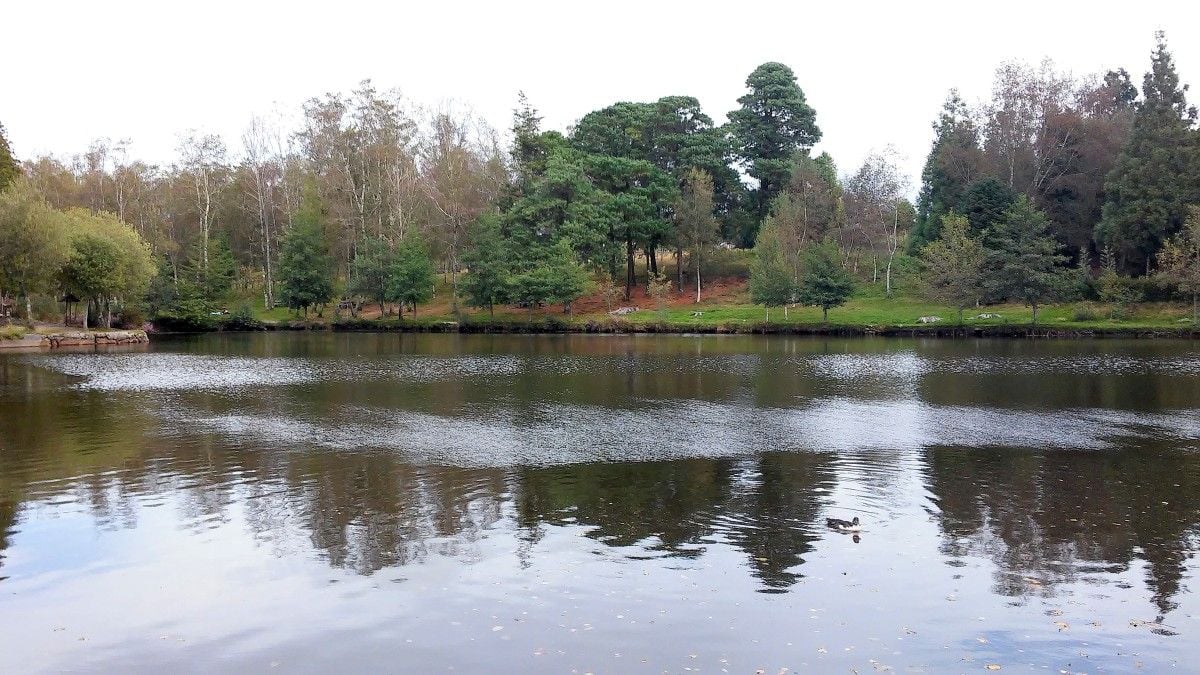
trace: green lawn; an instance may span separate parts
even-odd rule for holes
[[[619,317],[610,317],[604,312],[563,314],[559,306],[540,308],[533,313],[533,320],[541,322],[548,320],[577,324],[618,320],[637,325],[666,324],[676,328],[721,326],[750,329],[768,322],[765,307],[734,302],[689,304],[676,303],[660,312],[651,307]],[[1052,305],[1039,308],[1039,327],[1079,330],[1187,329],[1191,327],[1191,305],[1165,303],[1145,303],[1129,307],[1119,319],[1110,318],[1112,308],[1101,303],[1084,302]],[[878,292],[860,292],[844,305],[830,310],[829,325],[833,327],[866,328],[949,327],[957,325],[957,314],[953,309],[907,295],[899,295],[889,298]],[[968,327],[995,326],[1028,326],[1031,322],[1032,310],[1017,303],[968,308],[964,313],[964,325]],[[492,320],[485,311],[464,308],[457,318],[450,313],[446,292],[439,292],[440,301],[419,308],[417,320],[397,321],[394,317],[378,323],[382,328],[416,324],[425,325],[445,321],[486,322]],[[769,324],[816,328],[822,324],[820,308],[788,307],[771,309]],[[264,309],[260,303],[254,309],[255,317],[262,321],[284,323],[302,319],[296,313],[285,308]],[[529,320],[529,312],[518,307],[497,307],[494,319],[497,323],[512,324]],[[319,319],[310,311],[309,322],[329,323],[334,317],[330,306]],[[942,321],[923,325],[918,319],[924,316],[938,316]],[[981,314],[994,314],[999,318],[972,318]]]

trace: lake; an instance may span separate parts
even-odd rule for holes
[[[0,354],[0,672],[78,671],[704,673],[857,672],[1183,672],[1200,670],[1200,588],[1200,343],[1172,341],[974,341],[736,336],[560,336],[271,333],[162,338],[137,352]],[[830,530],[824,519],[858,517],[864,529],[855,535]]]

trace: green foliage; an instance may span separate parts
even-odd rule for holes
[[[152,317],[177,305],[181,298],[180,290],[175,280],[173,267],[165,256],[159,256],[156,262],[156,273],[150,280],[144,299]]]
[[[993,296],[1022,302],[1032,307],[1032,321],[1036,325],[1039,305],[1067,297],[1073,289],[1070,271],[1064,265],[1068,258],[1059,252],[1061,246],[1048,232],[1049,223],[1044,214],[1035,208],[1023,195],[1007,212],[1005,220],[997,223],[985,233],[985,242],[988,246],[986,287]]]
[[[791,68],[781,63],[769,62],[758,66],[746,80],[747,93],[738,99],[739,108],[729,113],[731,132],[735,142],[735,154],[750,175],[759,181],[757,215],[760,220],[767,215],[771,201],[789,180],[791,157],[798,150],[807,150],[822,137],[815,121],[815,112],[808,104]]]
[[[222,235],[211,238],[208,247],[208,264],[206,269],[202,256],[200,243],[196,242],[189,251],[183,273],[190,283],[194,284],[206,301],[217,305],[227,299],[233,288],[237,273],[237,263],[233,255],[227,236]]]
[[[1104,247],[1102,254],[1102,271],[1097,283],[1097,288],[1099,299],[1113,306],[1109,318],[1115,318],[1119,314],[1124,314],[1125,309],[1128,305],[1143,300],[1143,291],[1132,279],[1119,273],[1114,255],[1109,247]]]
[[[963,196],[961,214],[966,217],[970,227],[971,234],[978,235],[994,224],[1003,220],[1008,210],[1016,201],[1018,196],[1016,192],[995,178],[988,176],[970,184]]]
[[[1103,218],[1096,231],[1098,243],[1113,247],[1127,272],[1149,273],[1151,260],[1165,242],[1183,227],[1188,203],[1200,201],[1200,146],[1192,129],[1196,115],[1195,108],[1189,108],[1174,63],[1163,36],[1160,32],[1150,71],[1144,76],[1143,99],[1137,106],[1129,139],[1105,183],[1106,201],[1103,208]]]
[[[1193,309],[1193,323],[1200,323],[1200,310],[1197,300],[1200,295],[1200,207],[1193,206],[1189,210],[1189,215],[1182,231],[1169,241],[1159,256],[1160,270],[1159,275],[1162,280],[1180,293],[1191,298]]]
[[[769,223],[760,230],[755,248],[755,259],[751,267],[749,287],[751,299],[756,304],[764,305],[767,309],[767,318],[769,322],[769,308],[782,306],[793,301],[796,294],[796,284],[791,271],[784,258],[782,246],[775,228]]]
[[[119,284],[120,268],[120,251],[114,243],[98,234],[90,232],[84,232],[73,235],[71,245],[71,251],[67,262],[62,269],[62,285],[69,293],[81,299],[92,300],[100,300]]]
[[[950,305],[957,310],[960,324],[962,324],[964,308],[979,300],[984,292],[984,276],[986,253],[980,241],[970,236],[968,219],[963,216],[950,212],[943,216],[939,238],[922,249],[922,256],[925,266],[924,279],[927,295],[932,299]]]
[[[472,235],[472,246],[465,252],[464,261],[468,271],[459,284],[459,291],[469,306],[488,309],[489,313],[494,315],[494,306],[505,302],[508,296],[509,261],[498,218],[491,215],[485,215],[474,224]]]
[[[412,236],[404,240],[397,246],[390,271],[390,276],[387,287],[387,300],[409,306],[415,315],[417,305],[428,301],[433,297],[435,281],[435,271],[426,244],[416,237]]]
[[[10,185],[17,180],[21,173],[20,165],[14,157],[8,140],[4,126],[0,122],[0,191],[4,190]]]
[[[262,330],[266,327],[262,322],[255,317],[253,309],[248,303],[242,303],[236,308],[232,314],[221,323],[222,330],[245,331],[253,331]]]
[[[634,283],[634,250],[639,247],[652,251],[670,236],[671,227],[662,206],[672,203],[678,193],[675,181],[648,161],[609,156],[592,155],[587,158],[587,171],[592,183],[604,193],[599,223],[605,229],[604,240],[608,253],[608,265],[602,265],[598,257],[589,257],[575,244],[581,258],[597,267],[607,267],[615,277],[619,252],[622,248],[625,253],[626,281],[627,293]]]
[[[798,291],[797,298],[802,305],[821,307],[823,313],[823,322],[828,323],[828,309],[843,305],[854,291],[854,281],[849,272],[843,268],[836,245],[831,239],[818,244],[811,245],[806,252],[804,258],[804,271]]]
[[[532,181],[533,177],[542,172],[546,149],[540,130],[541,118],[522,90],[518,96],[518,107],[514,109],[512,130],[513,142],[510,150],[515,176],[515,187],[518,195],[523,194]]]
[[[583,259],[596,266],[614,266],[617,253],[611,212],[611,196],[597,187],[589,173],[591,162],[589,157],[567,146],[559,146],[549,150],[544,162],[544,170],[530,177],[521,197],[504,213],[502,231],[512,251],[530,259],[540,258],[561,239],[566,239]]]
[[[6,190],[0,191],[0,294],[16,294],[25,295],[48,292],[52,289],[58,272],[68,255],[68,229],[63,214],[52,209],[28,182],[19,181]]]
[[[569,313],[573,302],[587,291],[590,279],[588,274],[566,242],[561,242],[552,252],[545,265],[548,275],[548,283],[549,293],[545,301],[564,305],[564,312]]]
[[[351,269],[351,276],[348,287],[348,292],[370,299],[379,305],[381,315],[385,314],[385,303],[388,298],[388,288],[391,271],[394,262],[392,253],[386,241],[379,237],[368,237],[360,241],[356,249],[357,253]]]
[[[73,209],[65,213],[71,234],[71,252],[61,274],[62,287],[69,293],[81,299],[90,300],[98,307],[105,310],[105,325],[111,328],[111,309],[124,301],[135,302],[142,298],[157,270],[149,248],[133,228],[118,219],[115,215],[103,212],[93,213],[84,209]]]
[[[332,272],[333,265],[324,240],[322,224],[323,216],[321,206],[313,188],[306,189],[301,209],[297,213],[290,228],[283,238],[277,271],[280,288],[279,299],[283,305],[294,310],[303,310],[306,317],[310,307],[327,303],[334,295]]]
[[[768,218],[777,224],[782,241],[787,242],[786,248],[787,257],[794,268],[799,269],[799,252],[811,242],[819,241],[844,224],[845,212],[842,187],[837,177],[837,170],[832,158],[826,152],[813,158],[804,152],[797,152],[792,159],[791,179],[784,189],[774,198]]]
[[[565,312],[569,312],[571,303],[586,292],[589,280],[587,272],[578,262],[574,253],[565,241],[560,243],[548,252],[545,258],[521,271],[511,274],[507,282],[511,299],[519,305],[527,308],[531,313],[534,308],[544,304],[555,303],[563,303]]]
[[[702,261],[719,238],[719,225],[713,213],[713,184],[711,176],[701,169],[692,169],[686,175],[680,196],[674,210],[674,239],[679,249],[688,252],[695,276],[697,301],[699,303],[702,279]]]
[[[961,209],[971,178],[982,161],[982,154],[979,148],[979,133],[966,104],[956,91],[952,90],[946,100],[939,118],[934,124],[935,140],[922,172],[922,184],[917,203],[917,220],[909,239],[910,250],[915,252],[927,243],[938,239],[943,215],[953,210]]]

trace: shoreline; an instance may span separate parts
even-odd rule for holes
[[[146,330],[73,330],[65,329],[51,332],[29,332],[16,338],[0,339],[0,349],[24,350],[95,349],[117,347],[127,347],[148,344],[150,340]]]
[[[531,320],[476,320],[454,321],[443,319],[404,321],[356,320],[271,322],[259,321],[190,330],[154,330],[151,335],[176,335],[223,332],[232,333],[294,331],[473,334],[665,334],[734,335],[779,335],[845,337],[883,337],[961,339],[999,338],[1024,339],[1196,339],[1200,332],[1192,328],[1146,327],[1104,327],[1031,325],[1025,324],[925,326],[823,325],[788,323],[706,323],[684,324],[679,323],[581,320],[574,321],[548,317]]]

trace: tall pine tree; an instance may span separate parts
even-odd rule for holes
[[[729,113],[730,126],[735,143],[735,153],[750,175],[759,181],[756,216],[759,221],[768,214],[771,200],[787,183],[790,176],[792,155],[798,150],[807,150],[822,137],[815,120],[816,112],[809,105],[792,69],[781,63],[769,62],[758,66],[745,81],[749,91],[738,99],[739,108]]]
[[[979,132],[968,107],[956,91],[952,89],[934,126],[935,140],[922,172],[922,184],[917,203],[917,221],[909,237],[910,246],[914,251],[927,243],[938,239],[942,217],[950,211],[961,210],[968,188],[980,175],[983,154],[979,146]]]
[[[1036,325],[1040,306],[1053,301],[1066,298],[1071,292],[1070,270],[1065,267],[1068,258],[1060,253],[1060,245],[1049,232],[1049,222],[1044,213],[1036,209],[1027,197],[1021,196],[1008,211],[1004,220],[993,225],[985,234],[987,275],[985,286],[993,297],[1022,302],[1032,308],[1032,323]]]
[[[308,185],[305,189],[301,206],[283,240],[280,253],[278,278],[281,286],[280,299],[284,305],[294,310],[303,310],[306,316],[310,307],[327,303],[334,295],[332,275],[333,263],[323,236],[323,210],[314,185]]]
[[[1165,241],[1180,230],[1186,217],[1188,203],[1200,198],[1200,181],[1195,174],[1197,146],[1192,126],[1196,118],[1196,109],[1187,105],[1185,93],[1188,87],[1181,84],[1163,34],[1159,31],[1150,71],[1144,76],[1142,100],[1138,103],[1129,140],[1108,177],[1105,185],[1106,199],[1101,223],[1097,226],[1096,239],[1101,246],[1110,246],[1117,254],[1124,269],[1132,273],[1149,273],[1153,259]]]

